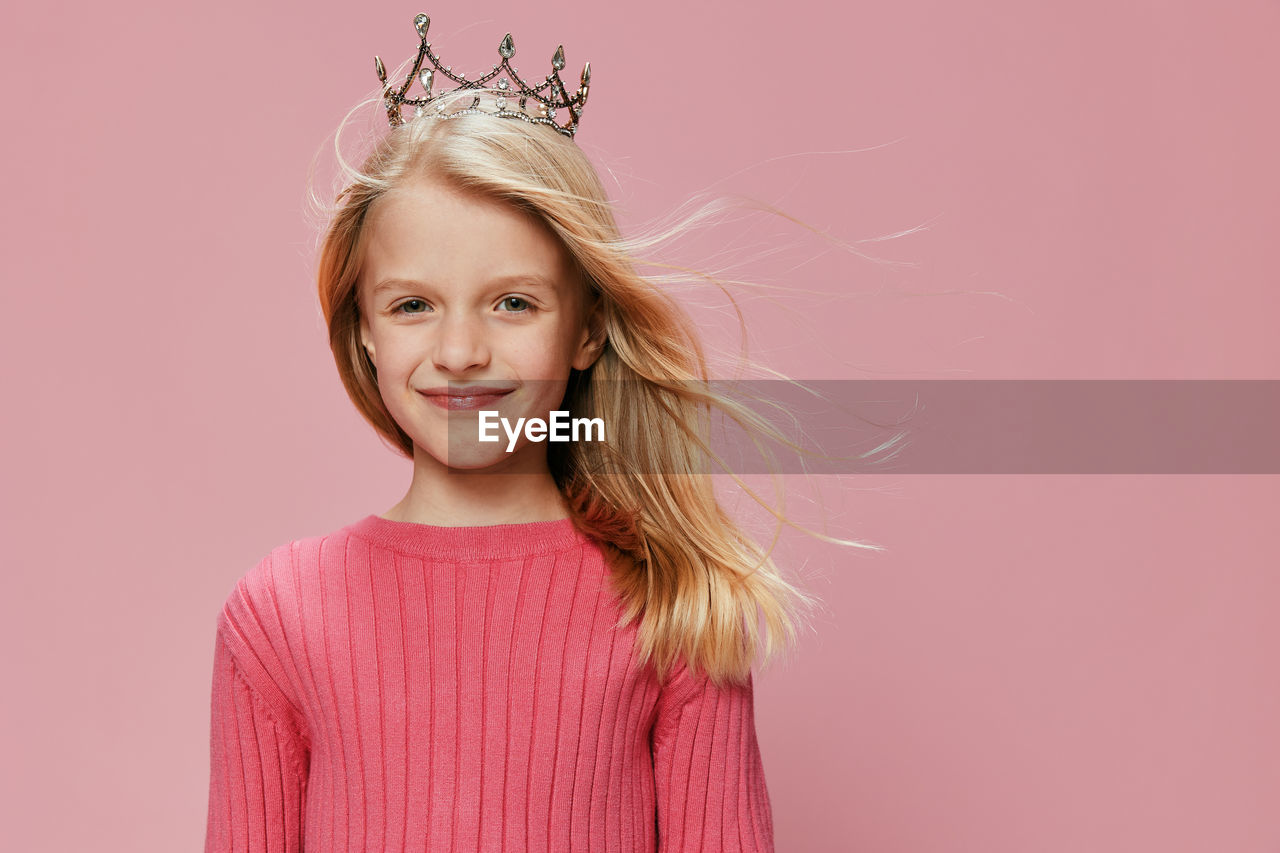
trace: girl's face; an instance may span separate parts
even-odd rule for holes
[[[448,468],[535,471],[546,470],[545,442],[531,442],[523,434],[511,452],[506,431],[497,426],[498,442],[479,442],[479,410],[496,411],[514,427],[517,418],[545,418],[562,403],[571,369],[586,370],[601,349],[590,338],[584,285],[564,248],[543,223],[513,206],[424,180],[392,190],[374,203],[368,213],[364,263],[358,287],[361,339],[376,368],[380,395],[395,421],[414,441],[416,463],[423,453]],[[483,391],[463,389],[483,385]]]

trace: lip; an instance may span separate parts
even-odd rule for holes
[[[493,404],[516,389],[511,386],[479,385],[456,386],[437,386],[418,390],[428,401],[441,408],[449,410],[467,410],[484,408]]]

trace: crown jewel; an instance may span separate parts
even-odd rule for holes
[[[426,37],[431,19],[420,12],[413,21],[420,40],[420,46],[411,70],[399,88],[387,82],[387,73],[381,58],[375,55],[375,71],[384,88],[383,95],[389,123],[393,127],[404,125],[403,104],[415,107],[415,116],[430,115],[441,118],[451,118],[456,115],[482,113],[549,125],[570,138],[574,138],[587,98],[591,64],[586,63],[582,72],[580,85],[571,97],[559,75],[565,66],[563,45],[558,46],[552,58],[552,71],[542,82],[531,86],[520,78],[515,67],[510,65],[515,49],[511,34],[507,33],[497,47],[501,62],[492,66],[491,71],[470,79],[465,74],[455,73],[449,65],[442,66]],[[436,103],[435,110],[429,113],[426,108],[444,95],[468,89],[489,90],[492,100],[482,109],[482,94],[476,94],[463,109],[449,110],[445,103]],[[431,91],[437,74],[457,84],[456,88]],[[423,92],[417,97],[407,97],[407,91],[417,78]],[[557,120],[558,110],[567,110],[567,117],[563,123]],[[433,68],[423,68],[424,60],[428,60]],[[499,77],[493,87],[487,84]]]

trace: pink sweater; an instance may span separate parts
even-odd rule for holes
[[[607,570],[601,550],[567,519],[495,526],[443,527],[391,521],[372,514],[327,536],[300,540],[275,549],[235,585],[218,618],[213,666],[210,791],[205,851],[688,851],[773,851],[771,808],[754,726],[752,684],[717,690],[705,676],[692,678],[682,662],[664,684],[634,661],[635,624],[618,631],[619,608],[605,585]]]

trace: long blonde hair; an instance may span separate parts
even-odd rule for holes
[[[388,191],[413,179],[427,176],[463,191],[514,205],[543,221],[563,244],[598,302],[605,337],[603,351],[591,368],[571,376],[564,406],[576,417],[600,417],[608,427],[609,441],[550,445],[549,464],[578,528],[604,544],[610,559],[610,578],[623,610],[619,628],[638,618],[637,650],[641,665],[651,663],[663,680],[678,658],[719,685],[744,682],[762,646],[764,664],[796,639],[796,628],[817,601],[786,580],[769,555],[721,508],[707,467],[709,412],[716,409],[756,433],[787,441],[751,409],[709,385],[704,352],[689,315],[648,277],[637,272],[639,241],[623,240],[598,174],[577,144],[549,127],[485,115],[462,115],[449,119],[421,118],[386,131],[357,170],[344,159],[336,134],[343,187],[323,229],[318,270],[318,294],[339,376],[358,410],[392,447],[412,459],[413,442],[386,410],[359,334],[358,284],[362,262],[364,225],[371,205]],[[806,532],[828,541],[878,550],[877,546]],[[750,496],[764,505],[735,473],[726,471]],[[782,513],[766,507],[781,523],[792,524]],[[672,236],[688,224],[687,219],[668,230]]]

